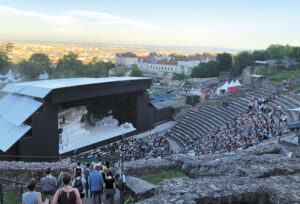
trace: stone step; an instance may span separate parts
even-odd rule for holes
[[[213,114],[209,113],[211,112],[206,112],[202,111],[204,112],[196,113],[197,112],[190,114],[193,115],[198,116],[199,114],[200,118],[204,117],[205,119],[206,120],[212,122],[210,123],[214,123],[221,124],[224,119],[221,117],[217,115]]]
[[[189,123],[185,124],[183,120],[181,120],[181,123],[176,124],[176,128],[179,128],[184,134],[185,135],[189,137],[190,137],[194,134],[193,133],[190,129],[191,129]]]
[[[146,199],[150,197],[154,196],[154,192],[156,188],[156,186],[147,182],[136,177],[130,176],[126,176],[126,186],[130,192],[134,195],[136,201],[138,201]]]
[[[193,119],[191,118],[192,119],[186,118],[181,119],[186,122],[193,132],[196,132],[197,134],[201,134],[201,132],[198,127],[199,125],[199,123]]]
[[[206,117],[201,114],[196,115],[196,114],[194,115],[190,115],[190,117],[194,119],[198,124],[199,125],[198,128],[202,128],[204,131],[205,132],[210,130],[211,128],[211,124],[209,120],[208,121]]]
[[[296,107],[300,107],[300,100],[297,100],[285,94],[280,94],[279,97],[284,99],[290,102],[296,106]]]

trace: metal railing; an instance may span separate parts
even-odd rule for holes
[[[21,195],[22,195],[24,191],[24,187],[26,184],[22,182],[17,181],[9,179],[3,178],[0,177],[0,204],[4,204],[4,183],[12,184],[16,185],[20,185],[20,191]]]

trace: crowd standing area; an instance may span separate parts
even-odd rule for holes
[[[170,145],[165,136],[164,136],[159,133],[154,133],[156,134],[152,134],[150,138],[145,139],[131,138],[114,142],[86,152],[80,154],[77,158],[81,159],[88,158],[93,158],[114,157],[123,157],[123,161],[133,161],[137,159],[149,158],[154,157],[162,156],[166,155],[170,153]]]
[[[262,141],[276,136],[280,136],[287,123],[287,115],[284,113],[279,105],[275,108],[268,105],[268,102],[279,96],[276,95],[263,98],[255,99],[251,96],[249,103],[248,111],[238,116],[230,122],[228,122],[221,126],[213,130],[205,137],[200,137],[196,134],[190,138],[185,136],[186,145],[185,143],[185,151],[197,155],[204,155],[212,153],[219,153],[236,151],[245,149]]]
[[[62,186],[59,185],[59,181],[55,177],[51,175],[51,168],[46,169],[45,176],[41,179],[42,193],[38,192],[34,190],[38,182],[33,178],[28,181],[27,185],[28,191],[22,194],[22,204],[42,204],[42,198],[41,194],[45,194],[45,199],[44,203],[49,204],[82,204],[84,198],[92,198],[94,204],[113,204],[116,196],[118,198],[120,195],[118,188],[120,176],[114,167],[111,167],[109,162],[103,162],[100,160],[97,162],[92,164],[88,163],[83,167],[79,161],[74,169],[74,176],[67,172],[62,173]]]

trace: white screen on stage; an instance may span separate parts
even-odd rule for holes
[[[107,115],[94,123],[96,124],[91,124],[82,119],[89,112],[85,106],[79,106],[66,109],[59,111],[58,116],[60,133],[59,138],[59,154],[66,153],[99,142],[125,134],[136,130],[132,123],[126,122],[119,124],[119,122],[113,115],[113,114],[110,110]]]

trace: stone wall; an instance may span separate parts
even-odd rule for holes
[[[41,162],[25,162],[9,161],[11,162],[5,161],[0,161],[0,177],[26,183],[30,178],[35,178],[39,180],[45,175],[45,170],[50,167],[52,170],[52,175],[56,177],[57,178],[62,171],[67,171],[72,173],[75,166],[74,164],[68,164],[60,162],[51,163]]]
[[[249,67],[244,68],[241,76],[241,81],[243,85],[246,85],[251,84],[252,80],[251,79],[251,75],[253,68],[252,66],[247,66]]]
[[[153,175],[153,174],[169,172],[175,170],[178,166],[179,163],[182,159],[187,157],[187,155],[181,154],[175,154],[159,159],[138,160],[131,162],[124,162],[124,170],[125,174],[132,176],[138,176]]]
[[[197,203],[214,203],[218,204],[225,203],[258,203],[262,204],[267,203],[300,203],[300,190],[299,186],[300,176],[300,158],[297,156],[288,157],[287,153],[291,151],[291,147],[278,144],[278,140],[275,138],[249,148],[245,150],[229,153],[212,154],[198,157],[192,157],[183,154],[179,155],[174,155],[161,159],[142,160],[133,162],[126,163],[126,170],[128,174],[139,176],[159,173],[178,169],[186,173],[188,177],[170,179],[162,181],[156,188],[154,192],[154,196],[137,202],[142,204],[153,203],[188,203],[192,204]],[[300,152],[299,146],[292,155],[297,155],[296,152]],[[288,135],[283,138],[291,137],[293,135]]]

